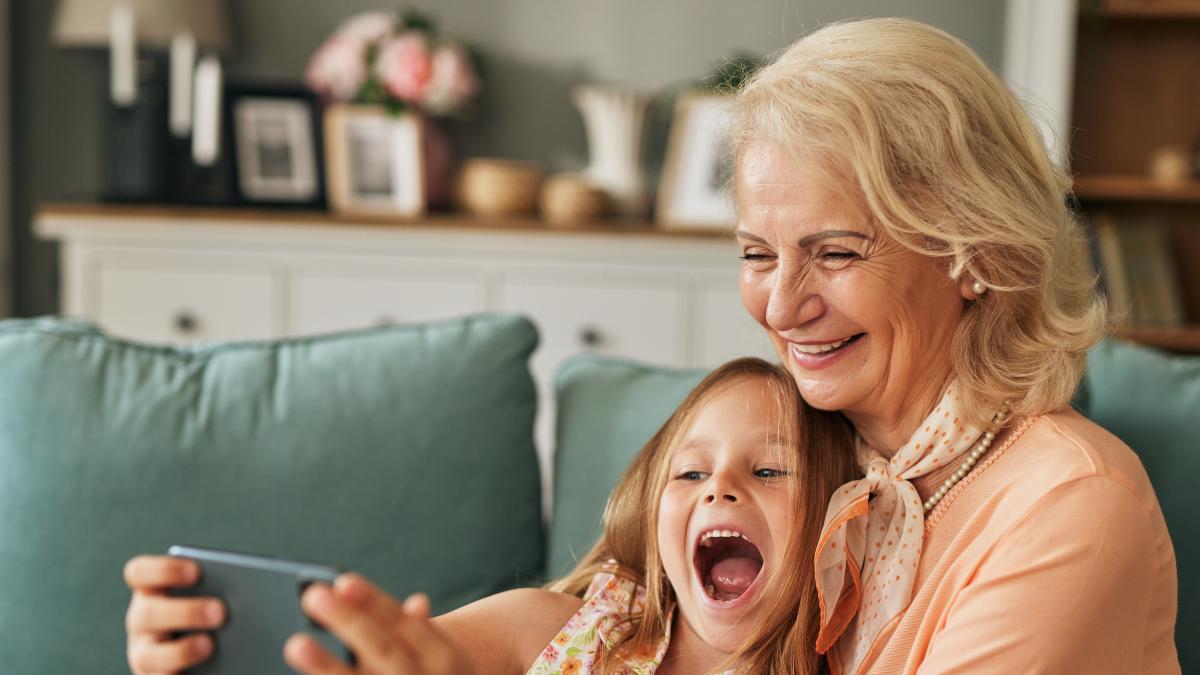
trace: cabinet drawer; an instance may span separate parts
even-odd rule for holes
[[[102,264],[97,272],[93,318],[107,331],[116,335],[143,341],[178,344],[223,340],[266,339],[276,336],[274,279],[269,271],[213,271],[186,269],[174,264],[168,269]]]
[[[773,362],[779,360],[766,332],[745,310],[738,291],[729,289],[726,285],[715,284],[700,291],[697,304],[697,358],[699,366],[711,368],[738,357],[757,356]]]
[[[591,352],[632,358],[660,365],[686,365],[687,359],[683,328],[685,317],[685,291],[673,283],[639,283],[615,284],[599,279],[566,279],[530,280],[506,280],[500,286],[498,304],[501,310],[523,313],[531,317],[539,328],[541,344],[532,361],[532,368],[539,383],[549,383],[560,365],[568,357],[579,352]]]
[[[431,279],[424,275],[410,278],[331,276],[304,274],[293,279],[292,290],[292,320],[288,331],[293,334],[312,334],[395,323],[406,323],[442,319],[480,312],[485,309],[483,282],[471,278]]]

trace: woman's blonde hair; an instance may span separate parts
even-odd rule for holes
[[[1097,292],[1082,230],[1066,202],[1071,185],[1068,175],[1050,162],[1041,136],[1017,98],[969,47],[943,31],[912,20],[870,19],[829,25],[799,40],[746,84],[736,97],[733,139],[739,155],[750,141],[764,141],[786,150],[865,206],[878,227],[913,251],[945,260],[951,277],[982,281],[989,290],[967,310],[954,338],[953,369],[962,385],[966,414],[982,424],[1000,401],[1009,400],[1016,415],[1037,415],[1062,407],[1071,399],[1086,364],[1086,353],[1106,331],[1106,304]]]
[[[613,563],[646,587],[646,608],[616,645],[598,656],[599,673],[623,673],[622,660],[635,654],[654,653],[667,628],[675,601],[674,591],[666,579],[658,548],[657,525],[660,499],[666,485],[671,454],[687,433],[698,409],[717,391],[744,378],[765,378],[779,410],[783,428],[778,431],[791,452],[780,458],[792,478],[789,484],[794,516],[784,564],[766,581],[771,591],[762,597],[772,604],[750,637],[730,659],[742,672],[787,675],[812,675],[821,671],[821,658],[813,649],[819,621],[812,562],[828,499],[836,488],[854,477],[852,428],[841,415],[808,408],[787,371],[760,359],[744,358],[725,364],[702,380],[633,460],[605,505],[603,536],[569,575],[547,586],[552,590],[581,596],[597,573],[611,569]]]

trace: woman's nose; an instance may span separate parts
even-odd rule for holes
[[[821,316],[825,310],[825,305],[821,297],[808,288],[809,284],[804,283],[802,278],[789,280],[781,274],[771,288],[765,316],[767,326],[780,333],[797,328]]]

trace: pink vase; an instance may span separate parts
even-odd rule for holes
[[[425,115],[419,115],[422,130],[425,197],[427,208],[437,208],[449,206],[451,200],[455,163],[453,145],[447,132],[439,122]]]

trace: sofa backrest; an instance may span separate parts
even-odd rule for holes
[[[526,363],[538,340],[533,325],[520,317],[488,316],[416,326],[384,328],[326,337],[192,349],[155,348],[111,339],[84,325],[52,320],[0,322],[0,627],[0,671],[25,675],[126,673],[123,619],[129,596],[121,581],[123,562],[137,553],[164,553],[172,543],[224,548],[340,565],[363,572],[397,595],[426,590],[438,612],[540,577],[544,565],[540,493],[532,431],[537,395]]]
[[[1081,412],[1115,434],[1139,454],[1159,498],[1176,549],[1180,592],[1176,642],[1184,672],[1200,672],[1200,524],[1200,384],[1200,357],[1174,357],[1151,349],[1108,340],[1091,351],[1087,373],[1074,404]],[[607,496],[632,458],[703,376],[705,371],[652,367],[624,360],[583,355],[567,363],[558,376],[558,422],[554,497],[555,509],[548,542],[548,574],[553,578],[569,571],[577,559],[589,550],[601,533],[601,515]]]
[[[1175,547],[1179,587],[1179,604],[1176,641],[1183,673],[1200,672],[1200,425],[1200,357],[1170,355],[1140,346],[1109,340],[1089,353],[1087,372],[1077,400],[1081,412],[1120,438],[1138,454],[1154,487]]]
[[[550,578],[562,576],[593,546],[601,531],[602,513],[609,494],[633,458],[703,377],[707,371],[650,366],[622,359],[582,354],[566,362],[556,377],[557,415],[552,519],[548,538],[547,573]]]

